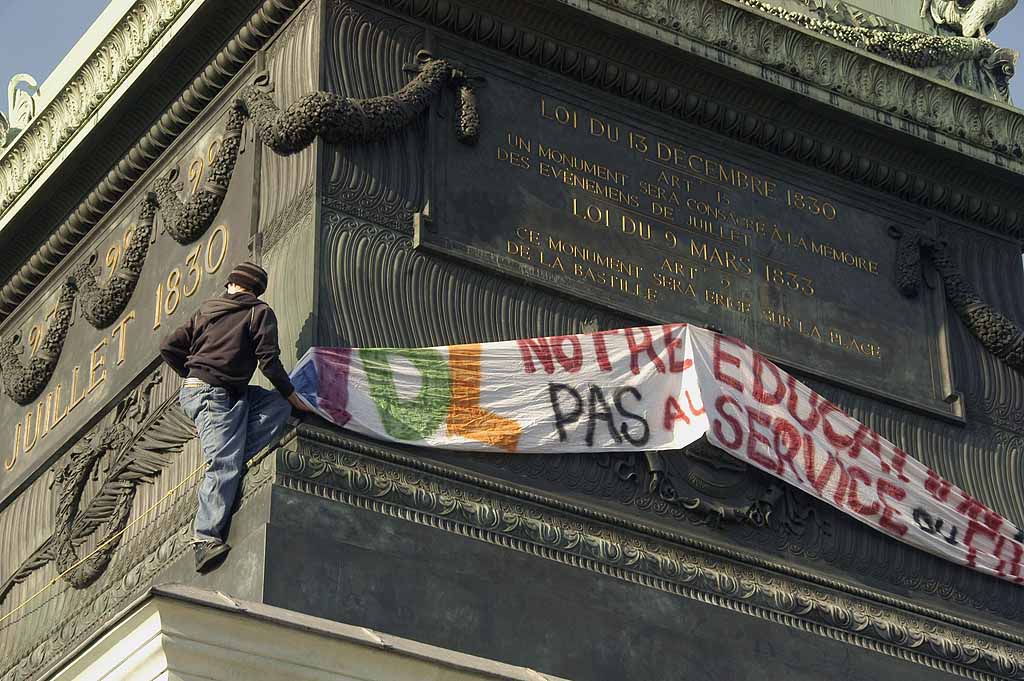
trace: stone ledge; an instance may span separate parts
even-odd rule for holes
[[[89,678],[145,680],[163,678],[237,678],[240,674],[253,681],[348,679],[408,681],[437,678],[465,681],[564,681],[526,668],[473,656],[347,624],[335,622],[260,603],[236,600],[225,594],[178,584],[155,586],[129,612],[109,623],[92,644],[50,677],[54,681]]]
[[[942,671],[981,680],[1024,680],[1024,637],[1007,630],[977,624],[933,610],[904,607],[899,600],[850,589],[839,583],[824,583],[786,573],[781,566],[760,565],[717,551],[712,547],[630,523],[528,490],[471,474],[452,475],[444,467],[340,433],[303,425],[299,429],[296,450],[279,452],[275,484],[285,488],[463,536],[777,623]]]

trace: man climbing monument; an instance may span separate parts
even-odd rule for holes
[[[246,462],[279,435],[292,408],[302,411],[310,411],[294,391],[291,381],[280,360],[276,315],[268,304],[258,298],[266,291],[268,276],[266,271],[254,263],[244,262],[235,267],[227,278],[225,294],[203,302],[195,315],[165,338],[161,345],[161,358],[185,379],[178,398],[184,411],[196,425],[207,469],[198,490],[198,506],[194,529],[195,570],[204,572],[215,567],[231,548],[224,540]],[[275,391],[248,384],[257,366],[273,385]]]

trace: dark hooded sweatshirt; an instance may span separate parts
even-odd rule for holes
[[[257,366],[283,396],[288,397],[294,389],[280,360],[276,317],[270,306],[250,293],[227,294],[203,302],[198,312],[185,324],[166,337],[161,345],[161,356],[180,376],[197,378],[212,386],[227,388],[237,396],[243,393]]]

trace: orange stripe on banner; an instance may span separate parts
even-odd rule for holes
[[[449,346],[449,362],[451,373],[451,388],[452,400],[447,419],[447,429],[450,434],[467,438],[501,448],[510,453],[515,452],[522,432],[519,425],[515,420],[503,417],[480,407],[481,349],[480,344]]]

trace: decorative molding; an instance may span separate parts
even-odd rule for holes
[[[685,532],[737,548],[737,555],[747,562],[756,554],[776,556],[813,573],[813,578],[801,572],[800,579],[817,579],[830,574],[829,583],[870,583],[890,593],[912,593],[915,603],[955,609],[970,608],[970,617],[992,616],[1010,620],[1019,618],[1024,602],[1024,591],[976,574],[923,552],[909,549],[867,529],[857,521],[789,485],[785,485],[755,469],[742,470],[736,462],[709,460],[699,448],[695,451],[663,453],[653,466],[643,454],[606,455],[584,454],[553,457],[498,457],[459,455],[456,465],[508,483],[542,490],[590,508],[622,507],[621,517],[644,517],[644,523],[681,533]],[[982,498],[1004,502],[998,471],[1012,470],[1021,444],[973,436],[965,443],[947,433],[928,433],[929,454],[952,452],[960,465],[952,469],[957,478],[979,483],[970,487]],[[448,462],[447,456],[424,451],[416,456]],[[670,482],[675,494],[661,495],[660,484]],[[962,427],[950,425],[958,437],[963,438]],[[688,509],[680,500],[690,499]]]
[[[138,0],[107,36],[70,81],[33,121],[17,141],[0,156],[0,216],[4,213],[57,154],[67,141],[76,135],[142,58],[158,45],[165,31],[195,0]]]
[[[123,537],[121,532],[127,524],[138,484],[153,482],[187,442],[195,437],[195,429],[173,400],[156,408],[150,394],[162,379],[158,371],[131,392],[113,411],[113,416],[96,427],[77,443],[57,470],[55,480],[57,498],[54,533],[36,549],[0,587],[0,605],[15,586],[24,581],[34,572],[53,562],[65,581],[79,589],[89,586],[106,570]],[[83,493],[90,478],[95,475],[102,460],[106,461],[107,476],[85,508],[81,507]],[[102,526],[106,535],[95,542],[102,548],[80,562],[75,549]]]
[[[0,370],[2,374],[4,391],[13,401],[22,406],[30,404],[45,388],[57,366],[69,328],[73,320],[73,312],[77,289],[73,280],[69,278],[62,285],[54,311],[53,317],[50,321],[39,345],[29,360],[27,367],[22,365],[18,358],[22,351],[22,339],[18,333],[8,339],[0,339]]]
[[[977,197],[964,187],[944,184],[847,149],[830,140],[777,126],[768,116],[737,109],[693,92],[684,91],[587,54],[490,17],[485,22],[476,10],[434,0],[380,0],[385,5],[512,54],[743,141],[921,205],[946,212],[1019,238],[1024,234],[1024,211]],[[901,116],[1009,158],[1023,156],[1024,116],[856,52],[755,11],[734,7],[725,0],[705,0],[680,6],[678,17],[657,19],[636,8],[638,0],[629,0],[608,11],[630,11],[642,21],[673,31],[773,69],[783,64],[796,76],[866,104],[873,109]],[[299,0],[266,0],[263,6],[165,115],[36,253],[0,290],[0,319],[5,318],[80,239],[230,78],[295,9]]]
[[[945,296],[973,336],[991,353],[1017,372],[1024,374],[1024,330],[1008,318],[983,301],[974,288],[964,278],[959,267],[951,257],[948,241],[918,230],[893,226],[890,230],[890,235],[899,240],[895,270],[896,283],[903,296],[913,297],[918,294],[922,277],[922,254],[927,256],[942,280]],[[935,232],[934,225],[928,232]]]
[[[129,534],[119,539],[121,557],[112,563],[109,555],[92,565],[93,569],[79,575],[90,579],[71,582],[63,589],[56,583],[30,608],[0,624],[0,641],[6,654],[0,658],[0,681],[27,681],[80,645],[92,632],[109,621],[149,587],[158,574],[187,553],[191,561],[192,522],[196,509],[195,488],[201,478],[197,476],[193,483],[186,486]],[[181,428],[192,426],[172,398],[170,402],[146,408],[141,402],[126,411],[141,408],[151,409],[151,416],[135,436],[137,448],[163,448],[159,460],[180,449]],[[249,499],[273,481],[275,468],[273,456],[265,453],[250,461],[239,492],[239,506],[244,509]],[[93,531],[102,523],[96,518],[120,506],[108,496],[104,501],[92,501],[74,518],[71,533],[73,543],[82,530]],[[116,491],[137,474],[148,480],[156,475],[118,465],[113,468],[100,493]],[[55,534],[32,555],[42,561],[44,551],[56,551]],[[79,471],[82,461],[69,460],[73,471]],[[3,594],[7,594],[11,587],[5,582]],[[17,636],[12,636],[10,627],[17,627]],[[279,447],[292,439],[287,434]]]
[[[1014,238],[1024,238],[1024,211],[1019,210],[1008,188],[999,198],[981,197],[993,186],[943,165],[943,180],[935,178],[936,163],[916,164],[903,152],[872,138],[855,138],[832,122],[774,102],[752,101],[750,90],[697,70],[672,73],[654,53],[631,52],[639,66],[625,66],[620,42],[605,34],[588,31],[592,53],[470,7],[430,0],[380,0],[390,8],[561,75],[783,157],[923,207],[941,211]],[[990,152],[1010,156],[1024,156],[1024,114],[971,95],[861,53],[755,11],[730,5],[730,0],[702,0],[678,5],[679,18],[626,17],[622,12],[637,4],[637,0],[625,0],[615,7],[605,0],[596,0],[588,6],[596,15],[634,27],[638,21],[651,27],[643,31],[669,42],[668,32],[684,35],[727,59],[758,63],[762,77],[774,83],[790,74],[845,98],[864,104],[878,114],[870,122],[890,121],[892,129],[928,129],[960,137],[985,150],[974,155],[992,163]],[[905,126],[901,116],[924,127]],[[534,22],[556,21],[552,16]]]
[[[584,506],[561,495],[551,495],[532,486],[526,486],[435,461],[419,452],[383,445],[340,431],[300,424],[297,433],[300,442],[308,441],[319,447],[330,447],[347,456],[365,457],[445,479],[457,484],[470,486],[505,497],[511,497],[597,522],[617,526],[627,531],[685,546],[790,577],[797,580],[890,606],[958,627],[973,629],[983,634],[1006,639],[1024,647],[1024,634],[988,625],[975,618],[969,620],[926,605],[920,599],[903,598],[795,567],[790,564],[764,558],[746,547],[737,548],[706,540],[693,534],[677,532],[588,505]],[[949,597],[959,603],[968,602],[974,605],[972,596],[951,593]],[[1016,587],[1003,582],[996,582],[1004,593],[1016,593]],[[1005,620],[1020,619],[1020,609],[1016,608],[1006,614]],[[921,584],[906,584],[915,591]],[[929,578],[915,575],[919,582]],[[961,566],[953,566],[961,573],[965,572]],[[294,474],[294,465],[286,469]],[[458,458],[462,460],[466,455],[461,453]],[[882,569],[891,570],[889,564]]]
[[[830,18],[816,19],[797,12],[792,12],[759,0],[739,0],[746,6],[822,35],[860,48],[866,51],[914,68],[919,68],[986,59],[999,48],[988,39],[976,39],[972,37],[943,36],[909,32],[897,32],[889,29],[855,25],[850,23],[834,21]],[[670,16],[671,11],[666,8],[664,16]],[[941,3],[947,0],[934,0]]]
[[[603,574],[845,642],[950,673],[981,680],[1024,679],[1024,636],[976,621],[965,620],[915,602],[880,594],[757,558],[756,554],[720,547],[686,535],[670,532],[483,476],[438,465],[413,453],[373,444],[338,432],[300,425],[297,438],[275,455],[256,460],[244,481],[242,503],[273,480],[283,486]],[[161,569],[178,559],[188,548],[188,525],[195,506],[190,486],[123,543],[124,557],[108,567],[102,579],[81,590],[59,591],[50,596],[75,607],[60,607],[57,620],[43,615],[52,608],[33,610],[19,616],[17,648],[0,670],[1,681],[23,681],[58,659],[140,593]],[[73,594],[82,594],[82,600],[66,601]]]
[[[769,6],[757,0],[705,0],[676,4],[667,0],[594,0],[594,3],[714,47],[739,58],[772,68],[780,68],[801,79],[829,91],[839,92],[873,109],[891,113],[998,155],[1020,160],[1024,154],[1024,115],[1018,110],[957,90],[924,75],[891,66],[877,58],[851,51],[839,35],[828,28],[802,27],[762,8]],[[963,53],[951,44],[952,53],[940,61],[946,62]],[[996,47],[990,43],[988,53],[978,52],[978,58],[990,57]],[[865,49],[885,56],[885,50],[865,44]],[[894,54],[904,51],[893,47]],[[930,62],[916,65],[935,65]]]
[[[975,91],[1003,102],[1010,102],[1009,81],[1013,76],[1018,55],[1015,50],[998,47],[983,36],[979,39],[945,35],[924,35],[910,31],[907,27],[838,0],[800,0],[821,21],[821,25],[806,27],[855,45],[862,43],[867,50],[912,67],[923,69],[926,73]],[[821,30],[828,27],[828,23],[839,24],[839,30]],[[951,0],[934,0],[938,4],[955,5]],[[923,7],[921,16],[932,16]],[[933,0],[921,0],[925,5]],[[990,10],[993,3],[987,3]]]
[[[139,223],[120,269],[114,275],[112,283],[101,290],[96,284],[92,258],[86,261],[67,279],[63,291],[69,296],[84,293],[83,314],[94,327],[103,328],[114,322],[127,305],[146,259],[155,213],[161,209],[165,228],[178,243],[191,244],[210,228],[226,196],[239,152],[243,123],[251,117],[258,138],[279,155],[291,155],[309,146],[318,136],[337,146],[383,139],[408,125],[421,115],[446,85],[456,90],[460,111],[455,124],[457,138],[464,144],[475,144],[478,138],[479,122],[474,91],[476,80],[444,59],[435,59],[421,50],[414,68],[419,74],[396,93],[368,99],[345,98],[321,91],[306,95],[282,112],[270,99],[268,81],[261,75],[258,83],[242,88],[230,111],[221,142],[202,189],[197,190],[187,202],[181,202],[176,193],[177,168],[155,182],[154,189],[143,203]],[[25,370],[17,360],[18,338],[0,349],[0,367],[3,371],[5,393],[20,404],[29,403],[43,392],[62,351],[68,325],[61,315],[54,320],[30,368]]]
[[[678,542],[586,509],[574,508],[512,486],[458,478],[428,464],[409,467],[388,462],[410,457],[381,455],[381,448],[361,446],[300,428],[301,435],[325,443],[319,446],[301,439],[298,451],[281,453],[278,463],[278,484],[292,489],[505,547],[786,625],[947,672],[979,680],[1024,679],[1024,638],[1007,631],[975,625],[936,612],[920,613],[892,601],[878,601],[836,585],[827,586],[798,579],[686,542]]]
[[[144,199],[138,220],[125,247],[123,256],[104,287],[96,283],[100,274],[95,264],[98,258],[94,255],[75,269],[69,280],[78,289],[79,303],[82,314],[94,328],[101,329],[110,326],[125,309],[136,287],[147,256],[151,240],[154,220],[158,206],[155,194],[151,193]]]
[[[57,227],[32,258],[21,267],[0,289],[0,320],[6,318],[33,289],[92,229],[112,206],[157,159],[160,155],[228,84],[231,79],[270,38],[301,4],[301,0],[264,0],[259,9],[169,107],[167,111],[134,146],[86,198],[63,224]],[[140,5],[160,0],[140,0]],[[7,157],[0,160],[1,169]]]

